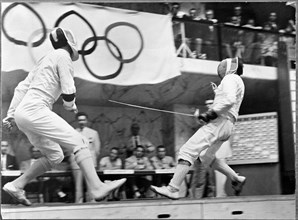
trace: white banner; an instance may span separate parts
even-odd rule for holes
[[[72,30],[77,39],[80,56],[79,60],[74,62],[75,72],[75,76],[93,82],[123,85],[152,84],[161,82],[174,77],[180,75],[179,66],[179,62],[175,54],[175,49],[172,29],[171,16],[125,10],[105,7],[93,6],[77,3],[1,3],[2,7],[2,71],[9,71],[19,69],[30,71],[35,63],[50,50],[53,50],[48,37],[49,32],[55,25]]]

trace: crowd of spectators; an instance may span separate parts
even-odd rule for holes
[[[269,13],[267,18],[261,25],[257,25],[254,17],[249,17],[242,12],[242,6],[236,5],[233,9],[233,13],[224,20],[219,21],[216,17],[212,9],[205,9],[205,12],[199,14],[197,8],[190,8],[188,13],[182,12],[180,3],[173,3],[170,8],[170,13],[173,19],[174,36],[177,49],[183,45],[187,52],[186,57],[200,59],[218,60],[218,50],[221,49],[222,58],[235,57],[241,57],[245,63],[270,66],[277,66],[277,56],[278,42],[281,38],[290,46],[294,46],[295,42],[295,37],[288,37],[280,38],[280,35],[289,34],[296,34],[296,28],[294,20],[289,19],[286,28],[281,28],[278,22],[278,16],[277,12],[273,11]],[[218,45],[218,33],[215,29],[214,24],[222,24],[221,35],[221,46]],[[185,39],[184,46],[180,28],[181,20],[184,22]],[[183,51],[178,49],[178,56],[186,56],[181,53]],[[199,24],[190,23],[189,21],[198,21]]]

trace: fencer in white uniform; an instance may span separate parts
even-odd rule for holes
[[[185,177],[189,171],[191,166],[196,159],[200,158],[201,162],[206,166],[211,166],[231,179],[234,190],[238,193],[241,191],[246,179],[244,176],[240,176],[223,161],[216,158],[215,154],[224,141],[229,139],[232,133],[244,95],[245,87],[240,75],[243,75],[243,62],[237,58],[229,58],[222,61],[220,63],[217,70],[218,74],[221,79],[221,82],[219,86],[214,88],[215,96],[213,106],[205,112],[197,116],[200,122],[204,125],[180,148],[178,156],[178,163],[176,167],[174,175],[168,186],[161,187],[151,186],[151,190],[159,194],[167,197],[171,199],[179,199],[179,189]],[[203,157],[199,157],[200,153],[205,150],[206,148],[206,152]]]
[[[4,128],[10,129],[15,122],[18,128],[25,133],[32,145],[39,149],[43,156],[37,160],[34,164],[19,177],[13,181],[4,185],[3,190],[13,197],[19,203],[29,206],[31,203],[26,197],[23,189],[28,182],[44,173],[63,160],[64,154],[69,154],[74,153],[76,161],[84,175],[93,197],[96,199],[102,199],[115,189],[121,186],[126,180],[125,178],[107,183],[103,183],[99,178],[94,167],[90,152],[88,148],[88,140],[79,133],[62,118],[52,111],[53,105],[61,95],[64,108],[69,111],[77,112],[77,108],[75,102],[75,96],[76,90],[74,82],[74,70],[72,62],[77,60],[79,56],[76,45],[76,41],[71,31],[60,28],[54,28],[50,35],[50,40],[55,49],[43,57],[23,81],[19,83],[14,92],[14,95],[7,113],[7,117],[3,119],[3,124]]]

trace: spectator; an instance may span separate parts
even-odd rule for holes
[[[149,160],[156,155],[156,148],[154,147],[150,147],[148,148],[147,148],[145,152],[145,156],[148,157]]]
[[[114,147],[112,148],[111,148],[109,156],[103,157],[100,161],[98,166],[99,170],[109,170],[122,169],[122,160],[118,157],[119,149],[115,147]]]
[[[1,141],[1,170],[6,170],[7,168],[7,158],[8,142],[6,141]]]
[[[151,158],[150,161],[154,169],[170,169],[174,167],[175,167],[176,164],[174,158],[166,155],[166,150],[165,146],[161,145],[159,145],[156,150],[157,150],[156,155]],[[158,186],[167,185],[169,182],[172,176],[173,175],[163,175],[159,177],[161,178],[156,178],[154,181]]]
[[[127,197],[130,198],[145,198],[152,180],[152,176],[133,176],[135,177],[128,178],[127,183],[128,188],[127,189]],[[142,170],[153,170],[153,168],[149,160],[145,155],[145,149],[142,145],[138,145],[135,151],[135,155],[130,156],[130,157],[125,160],[125,169]]]
[[[208,23],[206,24],[202,24],[200,28],[201,28],[202,36],[202,47],[200,56],[197,58],[203,59],[216,60],[220,59],[218,57],[218,51],[217,32],[213,24],[217,23],[219,21],[218,20],[214,18],[214,11],[210,9],[209,9],[205,11],[205,18],[199,20],[203,23]]]
[[[254,31],[246,30],[243,33],[243,38],[244,52],[242,55],[243,60],[245,63],[252,64],[260,64],[261,62],[261,53],[259,37],[259,31],[258,33]],[[253,18],[249,18],[246,24],[241,27],[257,30],[259,30],[263,28],[260,26],[256,26],[255,21]]]
[[[32,164],[39,158],[43,156],[42,155],[40,151],[35,147],[32,145],[31,144],[30,150],[31,158],[27,160],[21,161],[19,166],[21,171],[22,172],[23,172],[28,169],[31,165]]]
[[[236,26],[240,26],[240,24],[238,18],[236,16],[232,16],[230,19],[230,21],[224,23],[225,25]]]
[[[224,57],[230,57],[228,58],[238,57],[242,58],[244,54],[245,48],[244,43],[243,45],[244,39],[244,33],[246,33],[242,30],[239,30],[235,28],[231,27],[227,27],[224,29],[223,40],[223,45],[225,50],[223,51],[224,53]],[[235,26],[239,27],[238,26],[236,19],[235,17],[234,19],[234,23],[225,23],[226,25]]]
[[[279,30],[279,28],[277,24],[277,16],[276,12],[270,12],[268,19],[268,21],[264,23],[263,29],[267,30],[274,31],[278,32]]]
[[[139,134],[140,130],[140,127],[138,123],[132,123],[131,128],[131,134],[126,142],[126,148],[127,152],[126,156],[127,158],[133,155],[133,153],[138,145],[142,145],[145,149],[145,153],[146,151],[147,153],[148,149],[152,151],[155,149],[155,146],[145,137]]]
[[[89,149],[92,156],[94,166],[96,169],[98,164],[97,160],[99,155],[100,149],[100,141],[98,132],[88,127],[88,116],[87,114],[83,112],[79,112],[76,116],[76,120],[77,120],[79,126],[76,130],[78,131],[89,140]],[[84,177],[75,160],[74,155],[75,154],[71,154],[70,159],[70,164],[72,171],[75,183],[75,203],[82,203],[84,200]],[[92,202],[96,201],[94,199],[90,197],[89,193],[88,184],[87,186],[87,192],[85,197],[87,202]]]
[[[214,11],[210,9],[208,9],[207,11],[206,9],[205,15],[206,19],[205,17],[205,21],[208,21],[213,23],[217,23],[218,21],[218,20],[214,18]]]
[[[200,20],[200,18],[198,17],[196,8],[191,8],[189,9],[189,13],[187,16],[186,13],[183,17],[184,19],[191,20]]]
[[[280,33],[292,34],[296,34],[296,26],[294,20],[290,19],[287,24],[286,28],[284,29],[279,30]]]
[[[243,27],[254,29],[262,29],[262,27],[260,26],[256,26],[255,21],[255,19],[251,18],[249,19],[248,19],[247,23],[242,26]]]
[[[235,6],[233,10],[233,17],[236,17],[237,19],[237,26],[239,26],[243,25],[242,9],[242,7],[240,6]]]
[[[174,158],[166,155],[166,149],[164,145],[159,145],[157,148],[157,155],[152,157],[150,160],[152,164],[154,169],[169,169],[175,167],[176,164]]]
[[[170,10],[170,15],[174,18],[184,18],[182,17],[186,14],[184,12],[180,11],[181,6],[180,5],[179,3],[173,3],[169,6],[171,7]]]
[[[196,34],[196,36],[186,37],[186,44],[189,49],[191,52],[191,54],[189,54],[189,57],[194,58],[203,58],[202,54],[201,53],[202,44],[202,40],[201,36],[197,36],[201,34]],[[188,15],[184,15],[183,18],[187,20],[200,20],[198,16],[197,17],[197,12],[195,8],[191,8]],[[187,27],[189,26],[186,26],[186,29],[191,29],[192,27],[193,26]],[[184,23],[186,24],[185,25],[194,25],[192,24]],[[193,32],[189,30],[190,34],[191,33]],[[191,35],[193,35],[192,33]]]
[[[278,45],[278,35],[273,33],[269,33],[263,32],[259,34],[259,35],[261,50],[261,65],[270,66],[277,66],[277,59],[278,53],[277,55]],[[263,29],[268,31],[272,31],[272,29],[269,24],[270,23],[266,23]]]
[[[114,147],[112,148],[111,148],[109,156],[103,157],[100,161],[98,166],[99,170],[103,171],[104,170],[113,170],[122,169],[123,165],[122,164],[122,160],[118,157],[119,149],[115,147]],[[122,185],[121,187],[117,189],[111,194],[109,196],[108,200],[112,201],[116,201],[120,200],[120,192],[124,191]],[[114,180],[117,178],[113,177],[105,177],[107,176],[103,177],[103,180]]]
[[[123,144],[124,145],[119,145],[118,150],[118,156],[121,160],[122,162],[122,169],[126,168],[124,167],[125,165],[125,160],[127,157],[127,146]]]
[[[15,170],[17,167],[15,155],[11,146],[8,141],[1,141],[1,170]]]
[[[181,22],[173,19],[177,18],[181,18],[186,14],[180,11],[180,4],[178,3],[171,3],[173,4],[169,4],[169,11],[171,11],[167,14],[172,17],[172,23],[173,33],[175,44],[176,49],[178,49],[182,43],[181,23]]]

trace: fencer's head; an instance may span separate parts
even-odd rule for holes
[[[237,57],[235,58],[229,58],[222,60],[218,66],[217,71],[218,75],[222,80],[226,75],[231,74],[235,74],[239,75],[239,76],[243,74],[243,63],[241,59]]]
[[[78,60],[79,56],[76,40],[72,32],[69,30],[58,27],[52,30],[50,34],[50,40],[54,49],[62,48],[65,47],[69,47],[72,61],[74,61]]]

